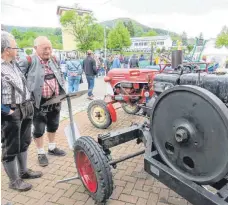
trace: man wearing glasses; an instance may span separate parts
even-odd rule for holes
[[[1,102],[2,100],[1,109],[1,128],[2,158],[2,162],[5,170],[10,180],[9,188],[21,191],[27,191],[31,189],[32,185],[23,181],[23,179],[30,179],[42,177],[42,172],[35,172],[27,168],[27,151],[31,141],[31,128],[33,116],[33,105],[30,99],[30,93],[26,85],[26,81],[15,60],[17,53],[16,43],[14,37],[10,34],[2,30],[1,35]]]
[[[54,97],[65,93],[64,88],[64,79],[60,67],[57,63],[55,59],[51,56],[52,52],[52,47],[51,43],[46,36],[41,36],[36,38],[34,42],[34,47],[36,51],[35,55],[30,56],[26,59],[22,59],[19,63],[22,70],[25,74],[27,78],[27,84],[29,89],[32,93],[33,97],[35,101],[34,108],[34,115],[33,122],[34,128],[33,135],[35,143],[37,147],[38,157],[38,161],[40,166],[48,166],[48,159],[45,152],[44,147],[44,136],[45,128],[47,128],[47,136],[49,141],[48,148],[48,154],[56,156],[65,156],[66,153],[62,150],[56,147],[55,138],[56,134],[59,124],[61,104],[55,104],[48,109],[44,110],[41,106],[43,104]]]

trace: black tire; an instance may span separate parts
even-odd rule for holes
[[[135,114],[139,112],[140,108],[139,106],[135,105],[132,106],[132,109],[128,109],[129,104],[131,107],[131,104],[126,103],[122,103],[121,105],[123,110],[127,113],[130,114]]]
[[[92,138],[87,136],[83,136],[78,139],[75,143],[74,148],[74,157],[77,170],[80,178],[85,188],[89,193],[90,195],[96,202],[103,203],[110,197],[113,191],[113,182],[111,168],[108,162],[108,160],[104,153],[104,152],[99,144]],[[80,177],[78,166],[76,162],[76,155],[80,153],[78,152],[84,152],[89,159],[95,173],[97,182],[97,188],[95,193],[90,192],[86,185],[84,183],[81,176]]]
[[[105,129],[109,127],[111,124],[112,123],[111,116],[108,109],[107,108],[107,104],[102,100],[95,100],[91,102],[88,107],[87,114],[90,121],[94,126],[101,129]],[[92,111],[95,106],[97,106],[101,108],[104,112],[105,117],[104,122],[100,123],[95,121],[92,116],[93,115]]]

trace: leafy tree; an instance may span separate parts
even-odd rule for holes
[[[138,24],[133,23],[134,30],[135,36],[136,37],[141,37],[142,36],[144,32],[142,27],[137,25]]]
[[[33,47],[34,42],[35,38],[41,35],[43,36],[47,36],[50,40],[52,42],[53,48],[58,49],[62,49],[62,36],[60,35],[56,35],[55,31],[60,29],[51,29],[33,28],[29,28],[31,29],[21,31],[15,28],[11,30],[11,34],[14,35],[15,38],[19,47],[19,48],[32,47]]]
[[[135,36],[135,32],[134,27],[132,21],[128,21],[126,24],[124,21],[124,25],[128,30],[129,32],[131,37],[134,37]]]
[[[20,39],[21,40],[23,36],[23,33],[17,30],[18,29],[13,29],[11,32],[11,33],[15,38],[16,39]]]
[[[161,51],[160,47],[159,49],[158,47],[156,50],[156,54],[157,52],[159,54]]]
[[[157,36],[158,35],[156,31],[152,30],[149,30],[149,31],[143,34],[142,36],[146,37],[149,36]]]
[[[171,35],[172,42],[173,41],[180,41],[181,40],[181,36],[177,35]]]
[[[26,49],[26,51],[25,51],[27,55],[31,55],[33,53],[33,49]]]
[[[187,45],[187,49],[189,53],[193,50],[194,46],[195,45]]]
[[[108,48],[113,49],[117,49],[121,51],[122,51],[122,49],[130,46],[131,44],[130,35],[127,29],[122,22],[118,22],[114,28],[109,32],[108,39]]]
[[[103,43],[104,37],[103,27],[100,25],[96,23],[96,19],[90,14],[79,15],[74,11],[67,11],[61,16],[60,21],[63,27],[70,33],[74,36],[76,43],[77,41],[77,46],[80,50],[85,51],[89,49],[97,49],[101,47],[102,47]]]
[[[217,37],[216,42],[216,46],[219,47],[225,46],[228,47],[228,27],[224,26],[221,31],[219,35]]]

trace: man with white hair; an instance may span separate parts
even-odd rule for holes
[[[66,153],[62,150],[56,147],[55,138],[57,129],[59,125],[60,115],[61,103],[55,104],[47,111],[41,110],[41,105],[54,97],[65,93],[64,88],[64,79],[61,72],[61,69],[54,57],[52,57],[52,45],[48,38],[44,36],[40,36],[34,40],[34,46],[36,53],[33,55],[21,60],[19,63],[22,70],[24,72],[27,79],[27,84],[29,89],[32,93],[35,102],[34,105],[34,115],[33,122],[34,128],[33,135],[35,143],[37,147],[38,155],[38,161],[41,166],[48,166],[48,161],[44,147],[44,140],[43,136],[46,128],[47,128],[47,136],[49,141],[48,148],[48,154],[56,156],[65,156]]]
[[[21,191],[27,191],[31,189],[32,185],[23,181],[22,179],[30,179],[42,177],[42,172],[35,172],[27,168],[27,151],[31,141],[31,128],[34,110],[33,109],[33,105],[31,101],[31,95],[26,85],[26,80],[16,62],[17,49],[16,42],[13,36],[7,32],[3,31],[1,33],[1,102],[2,100],[1,109],[1,128],[2,158],[2,162],[5,170],[10,180],[9,188]]]

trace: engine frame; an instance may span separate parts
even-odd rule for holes
[[[119,130],[117,132],[113,132],[103,135],[98,135],[98,142],[101,146],[109,160],[109,165],[113,166],[113,168],[116,168],[118,163],[122,162],[128,159],[144,154],[144,169],[147,173],[155,178],[164,184],[168,187],[176,192],[191,203],[195,205],[228,205],[228,178],[224,178],[215,184],[211,185],[210,189],[216,190],[217,193],[212,193],[212,191],[209,191],[207,187],[200,185],[192,181],[190,181],[179,175],[169,168],[161,158],[158,153],[153,143],[152,137],[149,131],[149,122],[145,122],[142,124],[135,124],[130,127]],[[127,155],[115,160],[111,160],[111,153],[110,148],[133,140],[136,140],[137,144],[143,142],[147,145],[145,149],[132,154]]]

